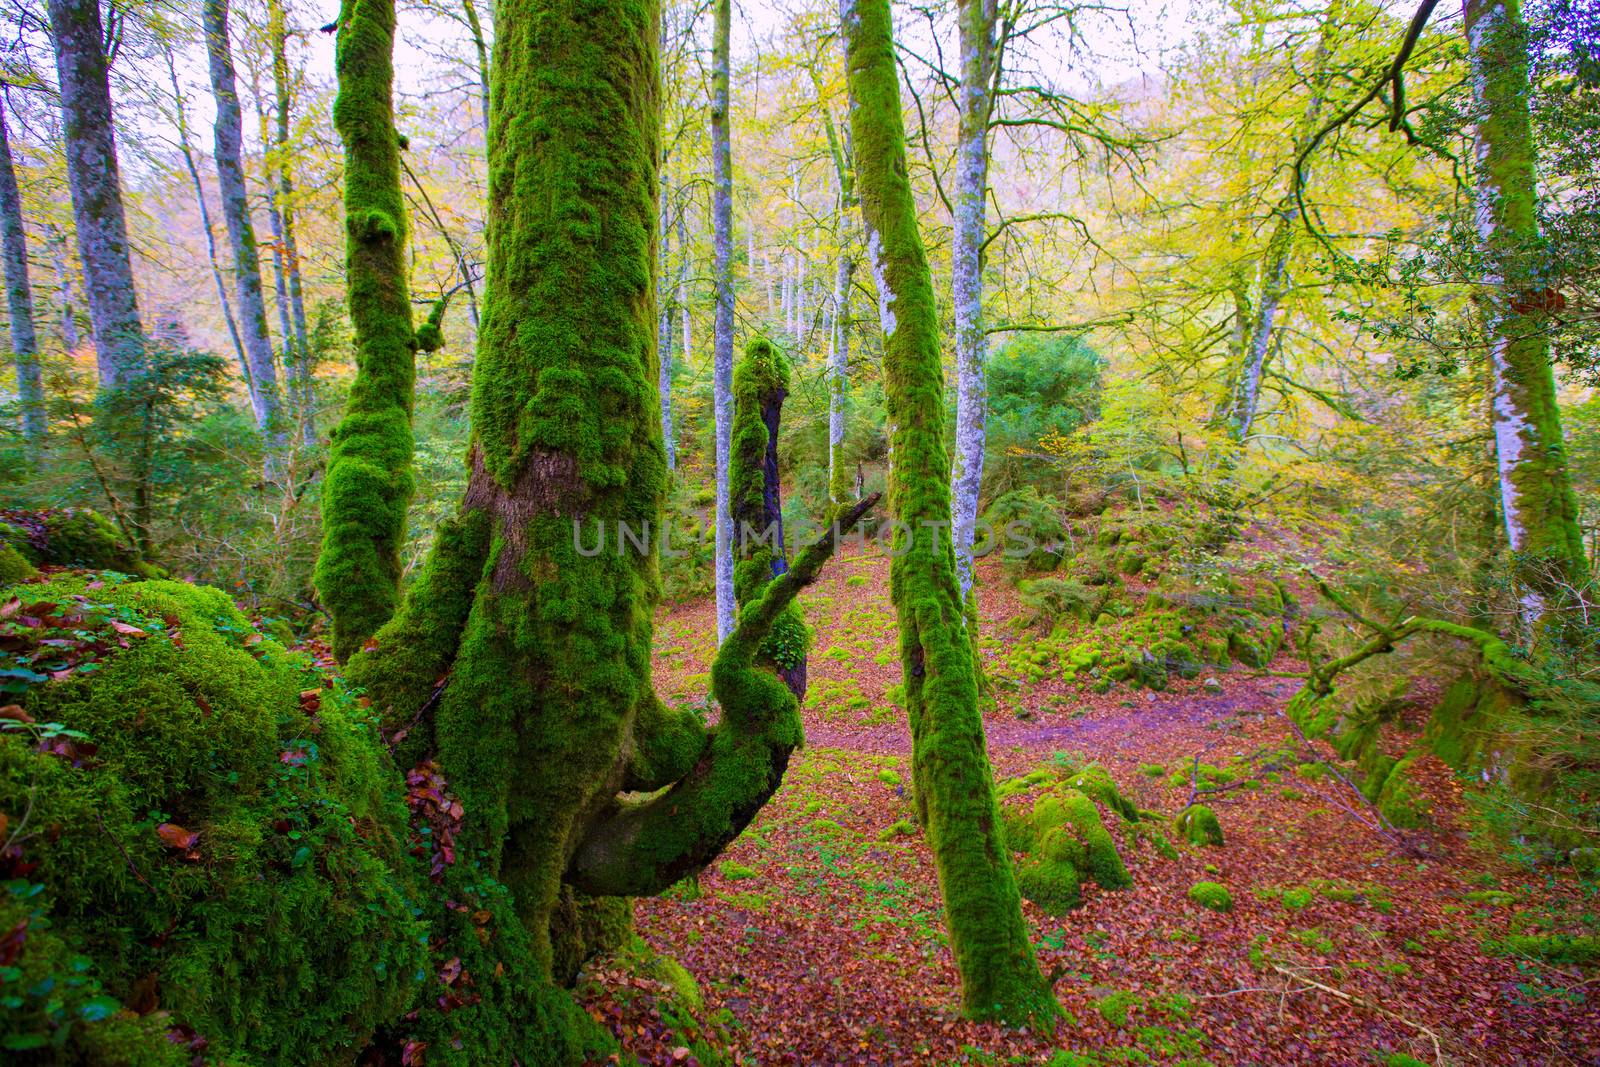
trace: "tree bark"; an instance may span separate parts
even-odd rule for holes
[[[462,0],[463,10],[476,53],[480,88],[480,121],[487,145],[490,127],[490,70],[489,51],[476,5],[474,0]]]
[[[884,382],[891,443],[890,502],[897,531],[891,577],[912,742],[913,780],[936,865],[968,1015],[1017,1023],[1050,1021],[1060,1012],[1035,959],[1009,857],[1000,832],[1000,818],[985,743],[972,645],[967,635],[953,551],[938,531],[950,522],[950,457],[944,434],[943,381],[935,297],[909,180],[888,0],[842,0],[841,17],[846,44],[857,175],[869,258],[877,285],[884,338]]]
[[[10,335],[22,421],[22,435],[31,455],[36,459],[47,433],[47,423],[30,284],[26,237],[20,196],[4,110],[0,107],[0,253],[3,257]]]
[[[250,371],[250,393],[255,419],[271,450],[280,450],[285,442],[281,400],[271,342],[268,333],[258,254],[242,163],[242,121],[229,42],[228,0],[203,0],[202,12],[210,78],[217,110],[214,128],[214,150],[224,222],[233,254],[239,330]]]
[[[719,644],[726,640],[735,623],[736,600],[733,585],[733,532],[731,528],[729,470],[733,408],[732,392],[734,301],[731,261],[732,247],[732,193],[730,103],[731,0],[714,0],[714,19],[711,103],[713,190],[713,280],[715,299],[713,350],[713,398],[716,444],[716,535],[715,592]]]
[[[267,0],[269,43],[271,47],[275,105],[274,112],[273,151],[268,155],[276,175],[269,175],[268,186],[277,185],[269,200],[275,232],[281,244],[282,273],[287,284],[289,323],[284,331],[285,375],[291,389],[290,404],[296,411],[303,446],[312,448],[318,443],[310,348],[294,211],[294,154],[290,137],[293,95],[287,49],[288,33],[283,0]]]
[[[64,351],[70,354],[76,351],[79,343],[78,323],[76,319],[76,304],[73,293],[72,279],[66,256],[67,238],[54,223],[47,223],[46,227],[51,251],[53,268],[56,275],[59,307],[59,323],[61,339]]]
[[[1522,589],[1525,621],[1536,622],[1548,607],[1566,600],[1587,582],[1588,572],[1568,466],[1547,336],[1547,256],[1538,231],[1529,96],[1527,32],[1517,0],[1465,0],[1464,11],[1475,111],[1476,218],[1480,252],[1485,268],[1482,308],[1494,386],[1493,416],[1503,520]]]
[[[670,265],[671,215],[669,200],[669,175],[663,158],[659,186],[658,210],[659,214],[659,247],[657,259],[656,286],[658,309],[658,326],[657,345],[659,366],[658,387],[661,427],[668,470],[675,469],[676,463],[671,394],[673,338],[673,304],[669,292],[668,270]]]
[[[824,124],[837,182],[838,206],[836,240],[840,250],[834,279],[833,320],[829,342],[829,493],[831,502],[837,506],[860,495],[852,491],[851,472],[843,454],[848,417],[851,297],[855,264],[852,245],[854,238],[850,222],[857,208],[849,125],[841,131],[836,128],[831,112],[822,101],[820,79],[814,78],[823,108]]]
[[[48,0],[48,12],[54,41],[63,121],[64,145],[79,256],[82,264],[101,390],[114,390],[143,372],[144,340],[133,276],[119,171],[102,22],[97,0]]]
[[[394,0],[343,0],[335,57],[338,86],[333,119],[344,146],[347,300],[355,333],[357,370],[343,418],[333,434],[322,494],[324,538],[315,573],[316,585],[333,620],[333,651],[342,660],[352,655],[393,615],[398,601],[407,510],[414,494],[412,412],[418,335],[413,326],[405,258],[407,219],[401,180],[401,138],[394,124],[393,89]]]
[[[227,330],[234,350],[242,379],[253,392],[251,369],[245,353],[217,251],[215,238],[202,178],[189,141],[189,132],[183,91],[177,76],[174,57],[169,49],[166,57],[173,94],[174,112],[174,123],[178,137],[178,145],[193,185],[206,244],[208,259]]]
[[[952,486],[952,533],[960,594],[967,604],[973,583],[973,548],[986,445],[986,346],[982,305],[983,246],[986,238],[987,147],[989,123],[993,105],[992,82],[997,61],[996,0],[961,0],[958,17],[961,74],[952,241],[952,279],[957,371],[957,407]]]

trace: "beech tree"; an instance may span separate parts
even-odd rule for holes
[[[933,287],[909,182],[889,0],[841,0],[841,20],[847,47],[851,121],[867,250],[877,289],[884,340],[884,383],[892,460],[889,487],[890,512],[897,526],[890,582],[898,622],[916,801],[935,858],[967,1015],[1016,1023],[1051,1020],[1060,1010],[1034,956],[1000,822],[983,730],[973,649],[965,627],[963,601],[950,542],[938,532],[949,525],[951,462],[945,434],[940,340]]]
[[[64,145],[77,242],[96,353],[100,388],[112,391],[141,372],[144,365],[144,339],[133,276],[123,201],[102,24],[97,0],[49,0],[47,7],[55,51],[63,124]]]
[[[4,106],[0,106],[0,255],[3,259],[10,338],[21,410],[23,438],[35,454],[48,433],[35,327],[25,228]]]
[[[242,161],[242,120],[229,39],[228,0],[204,0],[202,10],[209,74],[215,101],[214,150],[224,221],[232,250],[238,327],[249,371],[248,388],[257,425],[266,436],[271,449],[281,448],[285,440],[281,396],[278,385],[277,370],[268,329],[258,253]]]
[[[732,272],[732,197],[730,99],[731,0],[715,0],[711,84],[713,267],[715,313],[713,339],[713,400],[716,442],[715,591],[719,643],[727,639],[735,622],[736,600],[733,584],[733,537],[728,466],[731,454],[734,299]]]
[[[775,622],[834,550],[826,536],[749,600],[711,667],[722,719],[707,732],[691,711],[667,709],[649,684],[653,610],[659,595],[656,552],[623,543],[621,531],[660,531],[667,474],[657,402],[654,291],[659,125],[657,6],[650,0],[501,0],[496,11],[486,299],[471,404],[470,478],[458,515],[444,526],[397,614],[348,661],[347,677],[366,691],[396,736],[402,765],[437,767],[465,812],[453,877],[499,879],[513,894],[522,935],[531,945],[533,973],[481,976],[535,1005],[539,1022],[504,1038],[496,1056],[540,1063],[576,1059],[574,1005],[556,992],[571,915],[608,907],[586,899],[657,894],[716,857],[772,795],[801,736],[798,702],[788,686],[757,658]],[[382,0],[348,0],[341,16],[339,121],[352,155],[350,219],[352,264],[372,256],[371,274],[352,274],[351,314],[382,326],[389,381],[409,386],[405,322],[398,295],[399,206],[388,181],[397,144],[389,98],[394,8]],[[394,389],[380,443],[398,450],[404,425]],[[347,530],[357,553],[371,553],[372,537],[346,524],[330,525],[330,553]],[[372,423],[353,399],[346,426]],[[839,516],[842,529],[859,519],[864,503]],[[595,529],[617,542],[589,551]],[[352,452],[343,426],[334,447]],[[364,346],[364,367],[381,350]]]
[[[1525,588],[1524,615],[1530,621],[1537,620],[1547,605],[1567,600],[1588,583],[1588,570],[1566,455],[1547,330],[1553,300],[1546,278],[1549,268],[1538,227],[1529,98],[1527,35],[1518,0],[1466,0],[1464,11],[1473,89],[1477,229],[1486,282],[1481,302],[1493,381],[1492,422],[1496,444],[1502,516],[1520,584]]]

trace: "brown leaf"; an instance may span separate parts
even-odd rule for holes
[[[199,832],[187,830],[173,823],[162,823],[156,828],[156,832],[164,844],[171,848],[181,850],[188,850],[194,848],[199,838]]]
[[[26,724],[37,721],[20,706],[15,704],[11,704],[0,707],[0,719],[6,719]]]
[[[110,623],[114,631],[120,634],[142,638],[149,635],[143,628],[124,622],[114,620]]]

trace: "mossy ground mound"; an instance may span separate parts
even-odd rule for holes
[[[486,874],[478,856],[455,854],[461,808],[432,763],[396,770],[365,703],[253,627],[221,592],[170,581],[127,581],[64,574],[0,593],[0,677],[6,690],[0,738],[0,1048],[54,1062],[178,1064],[203,1051],[207,1063],[351,1063],[364,1048],[427,1049],[429,1064],[575,1063],[607,1042],[551,978],[570,984],[584,960],[621,942],[631,928],[626,900],[593,901],[567,893],[554,926],[555,965],[542,968],[505,888]]]
[[[148,577],[161,577],[160,570],[144,562],[111,521],[92,509],[71,507],[33,510],[10,509],[0,510],[0,584],[9,584],[33,578],[39,566],[76,567],[95,570],[109,570]]]
[[[1007,847],[1017,855],[1017,878],[1023,896],[1051,915],[1060,915],[1081,904],[1083,883],[1090,880],[1107,890],[1131,887],[1132,880],[1108,825],[1117,827],[1124,842],[1151,842],[1161,855],[1176,855],[1170,842],[1145,813],[1123,796],[1108,773],[1096,764],[1081,768],[1063,760],[998,784]]]
[[[373,728],[355,701],[332,689],[300,658],[258,633],[220,592],[164,581],[115,583],[72,576],[24,587],[7,605],[14,669],[11,713],[0,736],[0,814],[13,829],[5,855],[7,928],[21,946],[12,965],[34,980],[9,979],[3,1041],[89,1049],[107,1022],[166,1010],[170,1027],[206,1036],[223,1054],[278,1063],[291,1048],[308,1063],[351,1055],[368,1041],[375,1023],[406,1010],[423,980],[424,936],[404,874],[405,810]],[[76,1005],[61,990],[97,987],[96,1000]],[[26,648],[28,631],[57,634],[42,643]]]

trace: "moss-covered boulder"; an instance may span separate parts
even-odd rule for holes
[[[1210,910],[1222,912],[1231,911],[1233,907],[1231,892],[1224,886],[1219,883],[1208,881],[1195,883],[1188,891],[1187,896],[1190,901]]]
[[[0,724],[0,823],[13,829],[0,861],[8,962],[0,971],[0,993],[13,1007],[0,1015],[0,1047],[65,1041],[74,1048],[132,1047],[154,1030],[173,1037],[159,1056],[85,1054],[75,1062],[161,1063],[196,1034],[210,1041],[205,1056],[301,1064],[350,1061],[383,1022],[397,1018],[415,1002],[427,978],[426,930],[419,921],[401,784],[365,711],[297,656],[255,630],[220,592],[167,581],[114,582],[64,576],[4,594],[9,712]]]
[[[67,507],[32,510],[11,509],[0,511],[0,543],[33,566],[48,565],[113,571],[159,578],[159,572],[144,562],[115,525],[100,513],[88,508]],[[0,570],[15,569],[15,564],[0,549]],[[21,574],[3,579],[6,583],[21,580],[32,575]]]
[[[1016,855],[1018,884],[1023,896],[1051,915],[1059,915],[1081,904],[1081,887],[1087,880],[1112,890],[1130,887],[1132,879],[1109,827],[1117,827],[1127,843],[1150,841],[1161,855],[1172,855],[1171,845],[1159,830],[1145,825],[1150,817],[1120,793],[1109,773],[1097,764],[1079,768],[1067,762],[1058,762],[1000,783],[997,791],[1001,801],[1007,847]]]
[[[1224,836],[1218,820],[1214,812],[1209,806],[1201,804],[1191,804],[1176,817],[1174,824],[1177,833],[1192,845],[1201,846],[1223,846]]]

